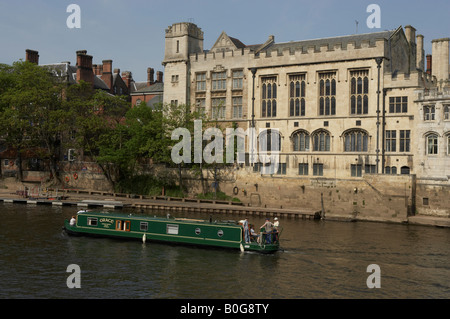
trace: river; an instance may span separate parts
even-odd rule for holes
[[[209,249],[103,238],[70,237],[62,229],[63,221],[75,213],[78,208],[26,205],[5,203],[0,205],[0,299],[114,298],[213,299],[236,299],[365,298],[450,298],[450,229],[420,226],[364,222],[346,222],[281,219],[283,230],[281,237],[283,250],[272,255],[213,249]],[[67,279],[71,274],[66,268],[73,264],[79,265],[81,273],[81,288],[68,288]],[[367,279],[376,273],[379,288],[368,288]],[[263,224],[263,217],[250,217],[250,222],[258,226]],[[215,219],[240,219],[237,215],[216,216]],[[367,269],[372,264],[378,265],[378,273]],[[204,214],[198,213],[195,217],[210,218]],[[187,216],[181,213],[177,217]]]

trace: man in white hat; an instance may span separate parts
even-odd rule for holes
[[[277,242],[278,240],[278,233],[279,221],[277,217],[276,218],[275,216],[273,226],[274,226],[273,235],[274,233],[274,238]]]
[[[274,218],[274,223],[273,224],[276,229],[279,225],[279,221],[277,217]]]

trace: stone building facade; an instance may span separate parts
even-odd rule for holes
[[[442,120],[435,118],[433,124],[424,119],[424,107],[429,101],[431,92],[447,92],[449,77],[448,39],[433,40],[433,67],[431,67],[431,56],[426,56],[424,50],[424,37],[411,26],[399,27],[394,30],[321,39],[275,43],[275,36],[269,36],[266,43],[247,45],[223,32],[209,51],[203,48],[204,32],[193,23],[175,23],[166,29],[164,64],[165,68],[164,103],[188,104],[192,109],[204,113],[206,117],[217,120],[224,127],[235,125],[244,129],[254,127],[260,134],[269,134],[278,139],[281,145],[278,172],[271,177],[313,181],[321,180],[358,182],[366,177],[371,179],[378,174],[390,175],[394,186],[396,178],[413,176],[414,180],[407,183],[408,195],[404,205],[414,209],[416,181],[432,176],[448,186],[449,151],[442,151],[434,158],[426,155],[428,132],[436,132],[439,137],[440,149],[450,148],[445,139],[449,136],[448,120],[444,100],[436,102],[435,110],[440,109]],[[246,169],[248,181],[261,175],[261,164],[249,165],[247,156]],[[406,184],[400,183],[404,195]],[[434,130],[430,125],[439,127]]]
[[[203,49],[203,32],[193,23],[177,23],[166,29],[165,70],[164,102],[189,104],[191,108],[200,110],[210,118],[216,118],[227,126],[234,122],[245,130],[254,123],[257,132],[278,128],[281,147],[280,169],[279,174],[321,176],[332,178],[360,177],[365,173],[410,174],[417,172],[414,157],[420,146],[413,141],[415,124],[420,116],[414,102],[417,89],[436,84],[424,69],[423,35],[415,35],[416,30],[411,26],[395,30],[323,39],[282,43],[276,43],[272,35],[261,45],[247,45],[223,32],[209,52]],[[437,66],[436,77],[448,76],[448,62],[447,58],[447,73]]]
[[[427,72],[433,81],[431,85],[427,85],[415,91],[414,107],[417,111],[417,117],[414,124],[415,139],[417,143],[417,150],[415,154],[415,161],[418,196],[416,200],[417,212],[448,217],[450,213],[450,110],[449,62],[449,38],[432,40],[432,54],[427,56],[428,63]]]

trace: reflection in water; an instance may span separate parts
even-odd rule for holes
[[[0,221],[0,275],[3,279],[0,298],[235,298],[406,298],[450,298],[450,268],[448,264],[450,243],[450,229],[376,223],[354,223],[281,219],[284,230],[281,237],[283,250],[273,255],[172,245],[149,242],[67,236],[62,230],[63,220],[72,216],[76,208],[1,204]],[[81,269],[81,289],[67,289],[66,280],[69,275],[66,271],[68,264],[78,264]],[[366,271],[369,264],[379,264],[381,271],[381,289],[367,289],[366,281],[370,274]],[[237,219],[235,215],[213,216],[214,219]],[[265,221],[259,217],[250,217],[252,223],[259,225]],[[195,218],[208,218],[207,214],[194,214]],[[176,217],[189,216],[181,213]]]

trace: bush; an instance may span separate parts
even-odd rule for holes
[[[154,196],[158,196],[162,195],[162,190],[164,186],[165,196],[180,197],[184,197],[184,193],[182,189],[173,182],[166,179],[160,180],[154,176],[148,175],[138,175],[130,178],[124,179],[117,183],[116,187],[116,191],[123,193],[143,195]]]

